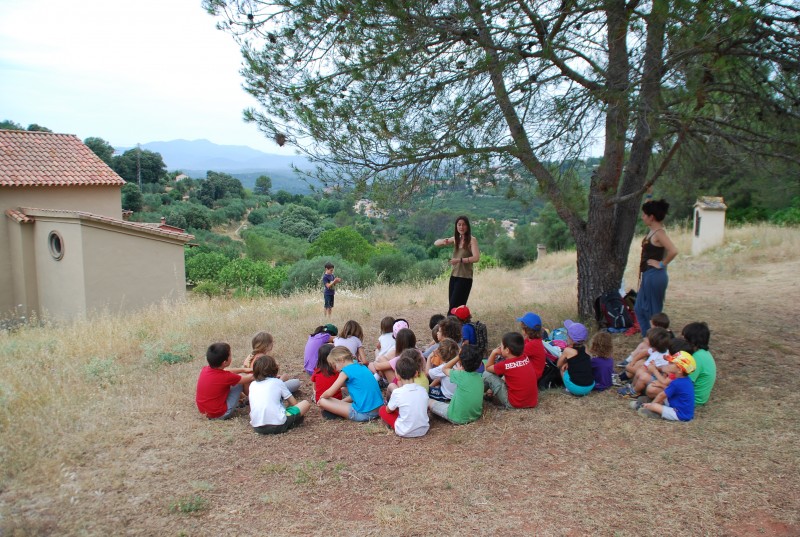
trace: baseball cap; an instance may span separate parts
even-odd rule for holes
[[[465,305],[461,305],[463,306],[458,306],[451,309],[450,313],[454,315],[463,321],[468,319],[471,315],[469,308]]]
[[[588,330],[583,324],[575,322],[568,319],[564,321],[564,326],[570,339],[576,343],[584,342],[588,337]]]
[[[540,316],[532,312],[527,312],[521,317],[515,320],[522,322],[526,327],[533,329],[537,327],[537,326],[542,327],[542,321]]]
[[[679,351],[679,352],[667,357],[667,361],[671,362],[681,369],[687,375],[695,371],[696,367],[696,362],[692,355],[685,351]]]
[[[338,335],[338,329],[335,325],[331,324],[328,324],[324,325],[324,332],[334,336]]]

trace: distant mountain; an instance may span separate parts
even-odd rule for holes
[[[208,170],[227,173],[240,179],[243,185],[248,188],[253,188],[256,178],[261,175],[267,175],[273,179],[273,190],[283,189],[293,193],[309,193],[309,185],[297,177],[292,170],[292,165],[302,170],[312,170],[313,166],[306,157],[269,154],[246,146],[221,145],[202,139],[193,141],[185,140],[159,141],[142,144],[143,149],[159,153],[170,171],[180,170],[194,178],[204,178]],[[120,153],[130,148],[116,148]]]

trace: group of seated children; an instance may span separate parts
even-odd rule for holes
[[[522,333],[508,331],[486,360],[485,351],[469,339],[475,335],[468,307],[459,305],[449,316],[435,315],[429,321],[433,343],[422,351],[417,348],[417,338],[405,319],[383,318],[373,360],[367,360],[363,344],[364,332],[358,322],[349,319],[340,332],[332,323],[318,327],[309,335],[304,354],[304,367],[314,386],[314,399],[326,419],[343,418],[361,422],[381,418],[401,437],[425,436],[429,428],[428,411],[454,424],[470,423],[482,417],[484,399],[494,401],[504,408],[532,408],[538,405],[539,382],[547,365],[561,378],[566,392],[577,397],[609,389],[614,383],[613,339],[607,331],[597,332],[588,344],[589,332],[583,324],[569,320],[547,340],[541,317],[530,311],[518,319]],[[682,338],[670,337],[668,316],[660,313],[651,319],[653,327],[624,364],[625,370],[619,379],[631,381],[618,394],[633,400],[630,405],[642,415],[682,421],[692,420],[695,405],[706,403],[716,376],[716,364],[708,351],[709,333],[706,323],[692,323],[683,328]],[[196,407],[210,419],[227,419],[249,404],[251,426],[260,434],[279,434],[301,424],[311,405],[308,401],[297,402],[292,394],[300,388],[300,380],[278,375],[279,367],[272,355],[273,337],[261,331],[252,338],[252,350],[240,368],[231,368],[231,349],[227,343],[215,343],[207,349],[207,362],[197,381]]]
[[[716,379],[716,364],[708,349],[710,338],[710,330],[705,322],[693,322],[685,326],[681,332],[681,337],[676,337],[669,329],[670,320],[665,313],[657,313],[650,318],[651,326],[642,342],[620,365],[624,370],[619,376],[619,381],[629,383],[618,390],[620,396],[632,400],[629,406],[643,416],[675,421],[689,421],[693,419],[696,406],[704,405],[708,400]]]

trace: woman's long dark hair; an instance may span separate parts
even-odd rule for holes
[[[471,247],[471,225],[468,217],[464,215],[461,215],[456,218],[454,225],[454,253],[459,247],[461,240],[459,240],[463,237],[459,234],[457,225],[459,221],[463,220],[467,227],[467,231],[463,235],[465,247],[470,253],[470,255],[472,254]]]

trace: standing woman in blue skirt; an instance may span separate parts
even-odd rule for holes
[[[669,203],[663,199],[646,201],[642,207],[642,220],[648,228],[648,232],[642,242],[642,249],[640,265],[640,285],[634,308],[643,336],[650,327],[650,319],[652,315],[662,312],[668,281],[667,265],[677,256],[678,250],[668,236],[662,224],[669,208]]]
[[[455,307],[467,304],[473,281],[473,264],[478,262],[480,258],[480,252],[476,238],[471,235],[471,227],[468,217],[463,215],[457,217],[455,225],[454,236],[435,240],[434,245],[439,247],[449,245],[454,247],[453,255],[449,261],[452,266],[452,271],[449,286],[449,302],[448,313]]]

